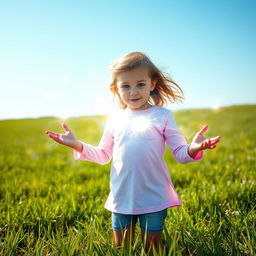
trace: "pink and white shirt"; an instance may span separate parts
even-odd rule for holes
[[[106,123],[103,135],[98,146],[93,146],[80,141],[83,145],[83,151],[80,153],[73,149],[73,156],[75,160],[84,160],[94,162],[101,164],[106,164],[112,159],[110,178],[110,192],[104,207],[110,211],[125,214],[142,214],[159,211],[169,207],[180,206],[181,202],[171,180],[167,166],[164,160],[165,148],[165,142],[169,146],[175,159],[180,163],[185,164],[189,162],[198,161],[203,158],[203,151],[199,151],[195,158],[190,157],[188,153],[188,145],[185,138],[179,131],[173,115],[171,111],[165,108],[154,105],[146,110],[131,111],[125,110],[120,110],[110,115]]]

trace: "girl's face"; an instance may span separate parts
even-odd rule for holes
[[[148,102],[150,96],[150,92],[154,90],[156,81],[151,81],[151,79],[148,75],[148,70],[142,67],[138,67],[130,71],[124,72],[117,75],[116,82],[119,95],[124,104],[126,104],[128,109],[133,110],[143,110],[149,108],[150,104]]]

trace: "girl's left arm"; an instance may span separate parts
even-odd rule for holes
[[[163,133],[165,140],[167,144],[171,150],[173,155],[176,160],[177,161],[183,164],[185,164],[189,162],[198,161],[202,159],[203,157],[203,151],[199,151],[193,158],[188,152],[188,148],[191,146],[187,142],[185,138],[181,133],[178,128],[173,114],[169,109],[165,118],[165,121]]]
[[[198,153],[199,151],[207,149],[211,149],[215,148],[217,143],[220,141],[221,137],[219,136],[217,136],[213,138],[207,138],[202,135],[206,132],[207,128],[208,130],[208,125],[204,125],[199,132],[197,132],[193,139],[188,148],[188,152],[191,157],[195,157]]]
[[[208,126],[204,126],[194,137],[191,143],[189,145],[185,138],[179,131],[174,117],[170,110],[167,116],[164,132],[164,136],[166,141],[172,152],[175,159],[180,163],[185,164],[189,162],[198,161],[203,158],[203,150],[207,148],[214,148],[216,143],[218,142],[220,138],[219,136],[214,138],[208,139],[202,136],[205,131],[206,131]]]

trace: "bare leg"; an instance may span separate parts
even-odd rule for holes
[[[135,224],[122,231],[121,230],[117,231],[113,230],[113,234],[114,244],[116,247],[120,247],[122,243],[123,237],[125,245],[129,245],[130,241],[130,237],[132,243],[134,242],[135,234],[136,224]]]
[[[151,253],[153,252],[153,248],[154,246],[156,250],[162,249],[163,251],[164,247],[162,240],[162,233],[164,232],[160,232],[155,234],[151,234],[147,233],[146,235],[146,239],[145,248],[146,253]],[[142,229],[141,231],[141,236],[143,243],[145,240],[145,233]]]

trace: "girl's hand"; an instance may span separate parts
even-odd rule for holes
[[[62,127],[66,130],[66,133],[64,134],[60,134],[48,131],[45,131],[45,135],[46,133],[50,138],[59,143],[68,146],[73,147],[76,141],[75,137],[71,130],[69,129],[65,123],[62,123]]]
[[[195,156],[198,152],[199,151],[207,149],[212,149],[216,147],[216,143],[219,142],[221,137],[219,136],[212,138],[207,138],[202,135],[206,132],[207,128],[208,130],[208,125],[205,125],[194,137],[189,147],[189,154],[193,156]]]

